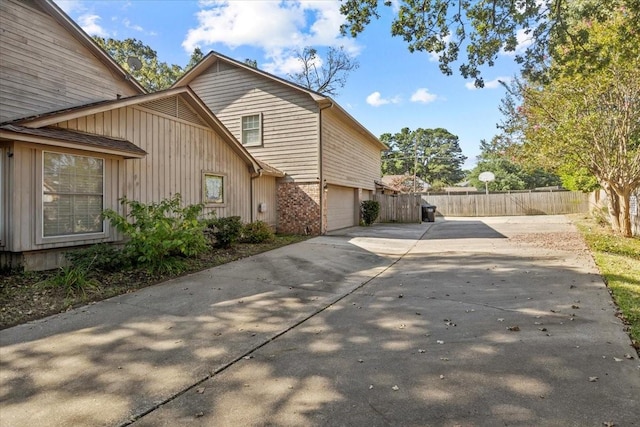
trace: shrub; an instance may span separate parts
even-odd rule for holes
[[[380,211],[380,205],[378,201],[368,200],[361,203],[362,218],[365,225],[369,226],[374,223],[378,216]]]
[[[65,257],[73,266],[88,269],[91,265],[94,269],[106,272],[116,272],[128,268],[132,265],[130,260],[123,251],[112,245],[104,243],[100,243],[89,247],[66,252]]]
[[[243,240],[248,243],[261,243],[271,241],[273,240],[275,236],[270,226],[262,221],[254,221],[256,222],[249,223],[244,226],[242,234]]]
[[[229,247],[239,239],[242,233],[243,227],[240,216],[233,216],[229,217],[212,219],[209,223],[209,227],[214,229],[213,234],[216,240],[217,245],[225,248]]]
[[[112,210],[106,210],[103,214],[111,223],[115,227],[129,238],[125,246],[125,252],[131,259],[153,271],[161,270],[163,264],[168,258],[176,256],[194,256],[205,251],[207,247],[207,242],[203,231],[206,223],[197,219],[203,212],[203,205],[199,204],[182,207],[180,194],[176,194],[173,198],[165,199],[157,203],[145,204],[123,198],[120,203],[126,206],[129,212],[127,216],[123,216]]]

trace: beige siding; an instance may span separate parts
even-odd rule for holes
[[[277,193],[276,178],[272,176],[263,176],[254,180],[254,186],[253,190],[254,198],[254,211],[253,220],[257,221],[258,220],[263,221],[275,229],[277,225],[277,204],[276,195]],[[260,204],[263,204],[263,212],[260,211]]]
[[[322,124],[323,178],[327,183],[371,190],[375,190],[374,180],[379,179],[381,175],[381,154],[380,149],[361,134],[341,120],[330,108],[322,111]]]
[[[250,174],[248,166],[217,133],[207,127],[163,115],[157,112],[136,107],[125,107],[115,110],[61,123],[56,126],[92,133],[97,132],[115,137],[127,139],[146,151],[148,155],[141,159],[129,159],[124,161],[124,192],[121,196],[146,203],[158,201],[180,193],[185,204],[203,203],[203,171],[224,175],[225,179],[225,205],[206,205],[206,212],[214,211],[218,217],[238,215],[245,221],[249,221],[251,217],[251,203]]]
[[[1,0],[0,8],[0,122],[8,120],[99,100],[115,99],[118,93],[124,96],[133,95],[137,93],[128,83],[111,74],[109,70],[64,28],[48,15],[33,7],[30,1]]]
[[[288,174],[298,181],[317,181],[319,176],[318,165],[319,156],[318,133],[318,106],[309,95],[269,79],[238,68],[227,66],[223,69],[217,70],[218,63],[214,63],[210,69],[196,78],[189,85],[239,141],[241,138],[241,116],[262,113],[263,145],[258,147],[247,147],[251,154]]]

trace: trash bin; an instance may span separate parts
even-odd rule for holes
[[[435,205],[425,204],[427,205],[422,205],[422,221],[425,222],[435,222],[435,217],[436,207]]]

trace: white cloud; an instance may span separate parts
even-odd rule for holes
[[[380,92],[376,91],[367,96],[366,101],[369,105],[376,107],[391,103],[395,104],[400,102],[400,97],[398,96],[391,98],[382,98]]]
[[[56,0],[55,2],[65,13],[69,15],[74,12],[78,12],[85,11],[86,9],[80,0]]]
[[[418,88],[412,95],[410,99],[412,102],[429,103],[433,102],[438,98],[437,95],[430,93],[427,88]]]
[[[123,25],[127,28],[130,29],[140,32],[144,32],[144,29],[140,25],[132,24],[130,20],[126,18],[122,20]]]
[[[495,89],[501,86],[501,82],[508,83],[512,81],[511,77],[500,76],[490,81],[484,81],[484,89]],[[469,81],[465,83],[465,87],[470,90],[474,90],[479,89],[475,87],[474,81]]]
[[[344,47],[347,52],[354,56],[359,53],[360,47],[353,39],[341,37],[339,29],[345,18],[339,11],[340,2],[336,0],[303,0],[284,2],[232,1],[216,0],[201,0],[198,5],[202,8],[197,14],[198,25],[188,31],[182,45],[187,52],[191,52],[195,47],[204,47],[220,43],[232,48],[244,45],[263,49],[268,62],[260,67],[274,73],[286,73],[296,69],[293,52],[306,46],[322,47],[323,46]]]
[[[78,17],[77,21],[81,28],[88,34],[92,36],[107,37],[109,36],[108,32],[104,28],[99,25],[98,21],[100,21],[101,17],[97,15],[83,15]]]

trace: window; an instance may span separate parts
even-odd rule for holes
[[[57,153],[43,152],[43,222],[42,233],[43,237],[62,236],[103,232],[103,220],[101,216],[103,210],[104,176],[104,160],[99,158]]]
[[[245,116],[242,117],[242,144],[251,146],[252,145],[259,145],[262,143],[261,138],[261,114],[255,114],[257,115]]]
[[[204,203],[209,204],[215,203],[216,204],[224,204],[224,176],[219,174],[205,173],[204,176],[203,190]]]

